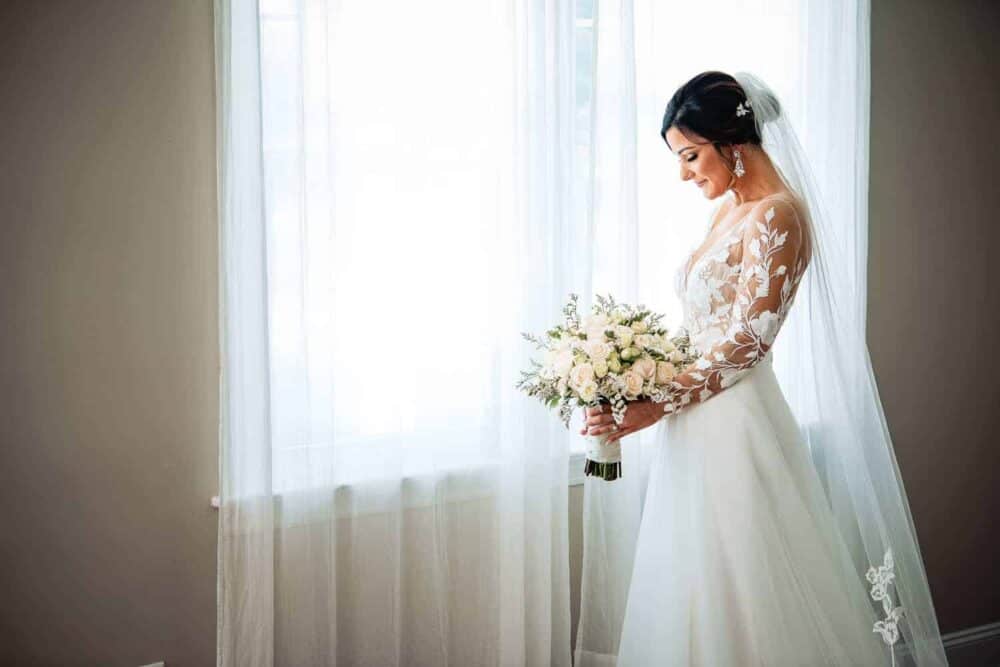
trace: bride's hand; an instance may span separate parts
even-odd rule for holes
[[[662,405],[654,402],[649,399],[643,399],[635,401],[629,401],[622,424],[615,424],[609,405],[604,405],[594,408],[585,408],[585,426],[580,434],[593,436],[610,433],[607,439],[611,442],[654,424],[663,417]]]

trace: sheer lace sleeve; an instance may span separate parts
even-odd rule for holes
[[[742,262],[726,333],[689,368],[672,379],[664,405],[664,412],[674,414],[690,405],[704,401],[730,387],[766,356],[792,303],[799,282],[808,264],[810,251],[807,230],[794,206],[787,202],[762,202],[751,214],[744,229],[742,239]]]

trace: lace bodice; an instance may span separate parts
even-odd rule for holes
[[[675,290],[682,302],[684,315],[683,326],[701,355],[690,369],[673,377],[663,411],[673,414],[693,403],[701,402],[731,386],[754,366],[764,360],[793,301],[800,280],[809,262],[811,251],[808,227],[791,196],[783,193],[764,198],[696,257],[690,255],[675,274]]]

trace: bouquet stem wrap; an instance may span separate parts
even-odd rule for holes
[[[621,477],[621,439],[609,443],[608,438],[611,434],[604,434],[585,437],[586,445],[586,460],[584,470],[585,476],[595,476],[611,482]]]

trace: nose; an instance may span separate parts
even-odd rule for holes
[[[680,164],[680,177],[682,181],[690,180],[693,176],[693,172],[685,167],[682,160]]]

